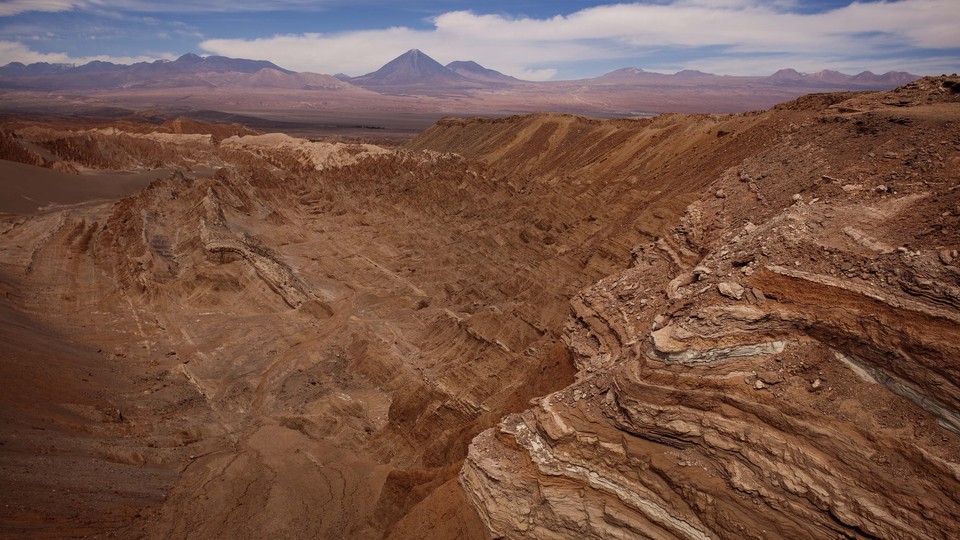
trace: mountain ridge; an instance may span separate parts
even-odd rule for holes
[[[386,93],[404,93],[415,90],[428,94],[440,93],[451,90],[479,89],[483,86],[479,81],[464,76],[438,62],[418,49],[411,49],[405,53],[395,58],[376,71],[348,79],[349,83],[363,88],[380,90]]]
[[[289,75],[308,73],[286,69],[270,61],[246,59],[212,55],[204,57],[193,53],[187,53],[174,60],[160,60],[130,64],[119,64],[96,60],[83,64],[37,62],[28,64],[12,62],[0,67],[0,76],[6,77],[128,72],[142,76],[150,75],[151,71],[166,73],[192,73],[201,72],[254,74],[263,69],[271,69]],[[419,85],[433,82],[465,84],[472,82],[534,82],[520,79],[486,67],[472,60],[459,60],[443,65],[419,49],[411,49],[376,70],[356,77],[340,73],[326,76],[361,86],[390,86]],[[905,71],[889,71],[879,74],[868,71],[852,74],[826,69],[811,73],[801,72],[792,68],[783,68],[768,76],[738,76],[753,79],[818,81],[836,83],[851,82],[864,83],[905,84],[921,77]],[[646,77],[739,77],[686,69],[671,74],[631,67],[622,67],[594,77],[589,77],[580,80],[590,80],[629,76]],[[546,81],[561,83],[569,80]]]
[[[465,77],[486,82],[501,83],[519,83],[524,81],[519,79],[485,67],[474,61],[455,61],[446,65],[445,67]]]
[[[229,101],[234,109],[250,113],[281,109],[368,110],[462,113],[547,111],[630,116],[674,112],[728,113],[765,108],[813,92],[825,92],[888,89],[919,78],[906,72],[844,74],[826,69],[809,75],[793,69],[782,69],[769,76],[727,76],[686,69],[673,74],[653,72],[634,67],[621,68],[593,78],[536,82],[517,79],[468,60],[457,60],[444,66],[419,49],[411,49],[374,71],[357,77],[292,71],[267,61],[187,54],[177,59],[124,65],[95,61],[81,66],[41,63],[29,64],[11,63],[0,68],[0,91],[43,92],[26,98],[34,103],[50,101],[57,92],[80,93],[82,100],[106,99],[116,103],[202,107],[216,109]]]

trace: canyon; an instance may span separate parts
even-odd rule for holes
[[[556,113],[442,119],[409,141],[315,140],[187,119],[152,122],[132,118],[90,124],[79,118],[16,116],[0,122],[0,160],[5,184],[0,210],[0,347],[0,532],[17,537],[558,538],[950,538],[960,531],[960,77],[926,77],[888,91],[809,94],[762,111],[607,119]]]

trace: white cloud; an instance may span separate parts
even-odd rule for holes
[[[422,30],[401,27],[330,34],[281,35],[263,39],[212,39],[200,43],[203,50],[222,55],[266,59],[295,70],[358,75],[376,69],[405,50],[419,48],[442,63],[458,60],[472,60],[505,73],[527,79],[544,79],[577,62],[625,60],[655,62],[662,51],[693,54],[709,49],[708,58],[683,63],[684,67],[720,65],[715,56],[734,56],[729,66],[755,74],[765,74],[775,58],[810,58],[829,65],[865,66],[884,63],[869,58],[882,53],[906,61],[896,68],[911,69],[910,58],[920,58],[919,49],[960,49],[960,3],[956,0],[909,0],[856,3],[824,13],[802,14],[790,10],[794,0],[767,2],[759,0],[677,0],[669,4],[620,4],[591,7],[568,15],[537,19],[459,11],[445,13],[432,19],[433,28]]]
[[[149,56],[117,56],[101,55],[78,57],[73,57],[65,53],[41,53],[33,50],[19,42],[0,40],[0,66],[13,62],[31,63],[42,62],[62,64],[83,64],[96,61],[110,62],[120,64],[126,64],[163,59],[173,60],[175,56],[169,53],[160,53]]]
[[[56,12],[69,11],[85,3],[81,0],[4,0],[0,5],[0,17],[15,15],[21,13],[33,11],[50,12]]]
[[[474,60],[486,66],[526,80],[595,75],[586,65],[688,68],[733,74],[766,74],[786,66],[811,70],[843,68],[847,71],[900,69],[926,74],[960,69],[960,0],[912,0],[857,2],[825,13],[796,12],[801,0],[674,0],[667,2],[602,5],[548,18],[514,17],[465,11],[447,12],[431,19],[429,29],[401,27],[322,34],[279,35],[257,39],[209,39],[199,44],[203,51],[228,56],[269,60],[293,70],[358,75],[372,71],[410,48],[419,48],[442,63],[458,60]],[[31,11],[92,11],[124,18],[139,12],[247,11],[292,9],[317,10],[344,0],[276,0],[216,0],[188,3],[153,0],[0,0],[0,17]],[[155,59],[149,56],[72,58],[62,53],[38,53],[21,44],[46,36],[41,30],[14,35],[9,25],[0,32],[0,61],[83,62],[89,58],[121,62]],[[171,20],[152,29],[150,34],[202,39],[198,30]],[[360,3],[371,3],[375,0],[353,0]]]
[[[532,81],[544,81],[553,78],[557,73],[556,69],[549,68],[545,69],[539,69],[523,70],[518,72],[514,72],[513,76],[523,80]]]
[[[58,12],[76,10],[101,10],[109,12],[123,11],[128,12],[178,13],[231,12],[243,11],[248,12],[292,10],[301,11],[314,11],[322,9],[331,2],[312,0],[212,0],[189,2],[146,0],[1,0],[0,5],[0,17],[29,12]]]
[[[556,69],[536,67],[537,62],[553,60],[558,54],[571,59],[592,57],[592,48],[574,43],[553,43],[550,50],[531,48],[529,42],[515,39],[492,42],[482,39],[461,36],[458,40],[442,29],[434,31],[423,31],[402,27],[326,35],[325,34],[285,35],[253,40],[206,40],[199,45],[206,51],[222,55],[271,60],[288,69],[326,73],[346,72],[352,75],[358,75],[375,70],[408,49],[417,48],[444,64],[457,60],[475,60],[492,66],[508,74],[533,80],[540,80],[553,76]]]

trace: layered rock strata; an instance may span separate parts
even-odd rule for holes
[[[942,538],[960,535],[960,448],[958,444],[960,313],[957,302],[960,276],[952,251],[957,247],[960,101],[945,80],[925,80],[888,94],[801,100],[791,106],[809,112],[807,120],[781,124],[785,138],[719,175],[662,242],[637,246],[634,266],[584,290],[574,301],[565,339],[577,354],[578,383],[534,402],[530,410],[509,416],[474,440],[459,479],[494,537],[687,538]]]

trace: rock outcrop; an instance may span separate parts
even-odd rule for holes
[[[960,321],[957,300],[960,271],[946,252],[958,245],[957,187],[960,182],[960,104],[943,79],[927,79],[887,94],[802,100],[779,109],[807,112],[787,122],[765,113],[784,130],[782,142],[748,157],[721,175],[687,210],[667,241],[699,255],[686,263],[662,249],[644,249],[633,267],[589,287],[575,301],[566,339],[578,356],[578,383],[543,398],[527,411],[509,416],[474,440],[459,479],[494,537],[687,538],[940,538],[960,535],[960,448],[958,444]]]

